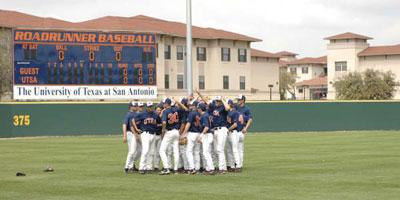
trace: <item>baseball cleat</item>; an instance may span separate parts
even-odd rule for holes
[[[215,171],[214,170],[210,170],[210,171],[205,170],[204,173],[206,175],[215,175]]]
[[[169,169],[165,169],[163,170],[158,174],[161,175],[169,175],[171,173]]]
[[[188,172],[187,173],[191,175],[197,174],[197,172],[194,168],[193,170],[188,170]]]
[[[226,174],[228,172],[225,170],[219,170],[218,173],[221,174]]]
[[[227,171],[230,172],[235,172],[235,168],[227,167]]]
[[[124,168],[124,171],[127,175],[129,173],[129,169],[128,168]]]
[[[235,172],[238,173],[242,172],[242,168],[237,168],[236,167]]]

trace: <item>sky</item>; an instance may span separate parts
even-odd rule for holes
[[[258,38],[264,41],[253,43],[251,47],[271,52],[286,51],[298,53],[300,57],[314,57],[326,55],[326,46],[327,42],[322,38],[346,32],[352,32],[372,37],[370,45],[389,45],[400,44],[400,0],[273,0],[192,0],[192,23],[197,26],[204,27],[211,27],[239,33]],[[171,21],[186,22],[186,0],[0,0],[0,9],[18,11],[43,17],[50,17],[75,22],[83,21],[104,16],[123,16],[128,17],[138,15],[145,15]]]

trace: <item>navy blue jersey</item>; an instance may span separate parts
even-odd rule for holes
[[[200,132],[203,132],[204,128],[207,127],[209,128],[209,132],[208,130],[209,133],[211,128],[210,120],[210,116],[206,111],[200,118]]]
[[[214,105],[210,108],[214,108],[212,110],[212,115],[211,113],[212,119],[212,127],[225,127],[228,125],[227,120],[228,111],[226,111],[224,105],[222,105],[218,106]]]
[[[131,131],[132,125],[132,119],[136,118],[138,114],[139,113],[128,111],[126,115],[125,116],[123,124],[125,124],[127,128],[127,131]]]
[[[156,119],[157,124],[157,128],[156,135],[161,135],[162,131],[162,122],[161,117],[157,115],[157,121]]]
[[[249,121],[245,119],[249,117],[246,117],[242,114],[236,111],[230,111],[228,115],[228,122],[231,126],[232,125],[235,123],[237,124],[237,127],[233,130],[242,131],[246,125],[247,121]]]
[[[202,131],[200,124],[200,115],[199,113],[195,111],[190,111],[192,112],[189,112],[187,120],[187,123],[191,123],[190,124],[189,132],[194,132],[198,133]]]
[[[171,107],[165,110],[164,111],[162,115],[162,120],[163,124],[165,121],[167,130],[170,130],[175,129],[179,130],[180,128],[181,123],[179,121],[179,110],[175,107]]]
[[[250,110],[246,105],[242,106],[237,105],[235,108],[238,112],[244,115],[244,116],[250,118],[248,119],[252,119],[252,114]]]
[[[187,111],[183,109],[178,109],[179,113],[178,112],[180,119],[180,123],[182,124],[186,124],[189,112],[190,111]]]
[[[154,133],[157,131],[157,119],[158,117],[156,112],[154,111],[150,112],[144,111],[139,114],[137,118],[138,118],[139,128],[140,129],[145,132],[149,132]]]

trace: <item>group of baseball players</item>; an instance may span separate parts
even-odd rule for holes
[[[198,98],[191,97],[183,98],[178,102],[173,98],[166,98],[161,102],[155,105],[152,101],[146,103],[134,101],[129,104],[129,110],[125,117],[123,125],[123,141],[128,144],[128,153],[124,169],[126,173],[132,173],[138,171],[141,175],[160,170],[160,159],[164,169],[158,174],[167,175],[173,173],[201,174],[212,175],[217,173],[224,174],[228,172],[241,172],[243,167],[244,139],[248,129],[252,122],[252,115],[250,110],[245,104],[246,98],[243,94],[236,97],[236,103],[232,100],[225,100],[220,95],[211,100],[197,92]],[[135,162],[140,163],[137,170]]]

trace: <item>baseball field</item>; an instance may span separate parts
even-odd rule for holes
[[[32,200],[55,199],[97,199],[161,199],[165,200],[194,199],[220,200],[227,199],[341,199],[363,199],[400,199],[400,131],[358,131],[352,132],[289,133],[252,134],[247,136],[245,143],[245,167],[243,172],[212,176],[198,175],[172,175],[168,176],[131,174],[126,175],[123,171],[127,148],[119,136],[42,137],[32,138],[0,139],[0,199],[28,199]],[[55,172],[42,172],[48,166],[53,166]],[[16,172],[25,172],[26,176],[15,176]]]

